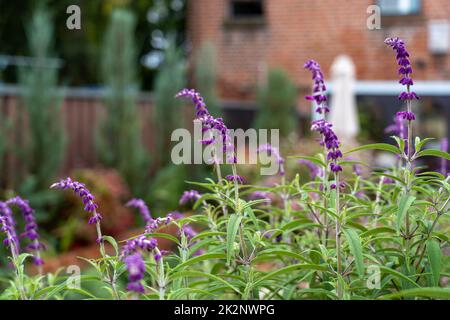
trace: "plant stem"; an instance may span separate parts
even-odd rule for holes
[[[165,298],[165,288],[166,284],[165,277],[164,266],[163,257],[159,249],[156,246],[155,250],[160,257],[159,261],[158,262],[158,278],[157,282],[159,287],[159,298],[160,300],[164,300]]]
[[[426,240],[428,240],[434,229],[437,224],[438,220],[443,214],[450,200],[449,196],[447,199],[438,211],[436,217],[433,222],[432,225],[428,231],[423,243],[418,247],[417,252],[422,251],[419,258],[418,262],[416,264],[416,268],[419,268],[422,261],[424,257],[425,251],[425,246],[424,244]],[[423,268],[422,270],[419,274],[418,279],[417,277],[416,282],[420,279]]]
[[[335,232],[336,242],[337,267],[337,273],[342,276],[342,270],[341,249],[341,238],[340,240],[341,233],[340,210],[340,199],[339,201],[340,196],[339,177],[338,173],[335,173],[336,195],[335,207],[336,215],[336,228]],[[337,288],[338,298],[341,300],[343,297],[343,289],[340,282],[340,279],[338,279],[337,284]]]

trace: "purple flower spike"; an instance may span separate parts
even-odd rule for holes
[[[40,257],[40,250],[44,249],[44,245],[39,242],[39,238],[38,227],[34,214],[34,210],[30,206],[28,201],[17,196],[6,201],[7,206],[17,206],[20,210],[24,218],[25,222],[25,232],[21,234],[21,237],[27,237],[31,242],[27,247],[27,249],[34,251],[34,261],[36,265],[41,265],[44,263]]]
[[[237,163],[235,148],[228,129],[224,123],[222,118],[214,118],[209,112],[202,96],[193,89],[184,89],[175,95],[176,98],[190,98],[195,107],[196,113],[196,119],[200,121],[202,125],[202,129],[203,133],[209,133],[213,136],[202,140],[201,143],[208,145],[215,142],[214,137],[214,131],[218,132],[223,146],[223,151],[226,156],[228,162]],[[219,163],[224,159],[214,159]]]
[[[241,184],[243,184],[245,180],[244,179],[242,176],[236,175],[227,175],[226,178],[226,180],[233,182],[235,181]]]
[[[20,246],[19,239],[16,233],[15,226],[16,224],[13,218],[11,208],[4,202],[0,202],[0,215],[1,231],[5,232],[6,237],[3,242],[5,246],[10,248],[13,256],[19,255],[20,251]]]
[[[77,195],[81,198],[84,205],[84,210],[92,215],[88,222],[90,224],[95,224],[99,223],[102,217],[97,211],[98,205],[94,201],[94,197],[91,193],[85,186],[84,184],[73,180],[69,177],[60,181],[50,186],[50,188],[59,189],[65,190],[70,189]]]
[[[198,191],[194,190],[188,190],[183,193],[179,201],[180,206],[181,205],[184,205],[191,201],[194,202],[196,202],[201,196]]]
[[[409,89],[413,85],[413,81],[411,75],[413,71],[409,57],[410,56],[406,48],[405,43],[402,39],[396,38],[387,38],[384,42],[389,46],[396,52],[396,56],[397,62],[399,66],[398,74],[401,75],[401,80],[400,78],[399,83],[406,87],[406,92],[401,92],[398,98],[403,101],[408,101],[408,112],[400,112],[400,113],[404,120],[411,121],[415,120],[415,115],[411,112],[409,103],[413,100],[418,100],[419,96],[414,92]]]
[[[262,145],[257,149],[258,153],[265,152],[266,152],[268,156],[274,156],[277,162],[280,166],[279,173],[279,175],[283,176],[285,173],[284,168],[284,164],[285,160],[281,156],[278,149],[270,144],[267,143]]]
[[[312,125],[311,130],[316,131],[322,135],[322,142],[321,144],[325,146],[328,151],[327,160],[330,161],[331,159],[330,167],[331,171],[336,173],[342,171],[342,167],[338,163],[338,159],[342,157],[342,153],[339,149],[340,143],[337,136],[332,129],[332,125],[323,119],[314,121]]]
[[[135,252],[133,255],[127,256],[124,260],[128,271],[129,277],[128,275],[129,282],[127,286],[127,290],[142,294],[145,292],[144,285],[143,287],[142,281],[144,277],[145,269],[145,264],[141,255],[139,252]]]
[[[152,219],[151,213],[144,200],[136,198],[134,198],[127,202],[125,206],[134,208],[138,209],[143,218],[146,223],[150,222]]]
[[[326,87],[324,81],[324,77],[320,66],[317,62],[313,60],[309,60],[304,64],[304,68],[312,72],[312,78],[314,81],[313,90],[313,94],[305,97],[307,100],[316,102],[317,106],[316,112],[320,114],[324,114],[330,112],[329,108],[326,103],[327,101],[327,96],[325,95]]]

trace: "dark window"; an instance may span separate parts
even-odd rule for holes
[[[382,15],[391,16],[403,16],[410,15],[419,14],[421,9],[421,0],[378,0],[378,5],[380,6]]]
[[[231,3],[231,15],[235,18],[262,17],[264,13],[262,1],[250,0],[232,0]]]

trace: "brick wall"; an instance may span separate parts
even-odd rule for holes
[[[356,65],[358,80],[396,80],[396,64],[393,53],[384,45],[383,40],[389,36],[398,36],[406,40],[412,54],[412,62],[415,69],[414,78],[422,80],[437,80],[450,79],[450,55],[434,56],[428,51],[427,24],[430,19],[450,19],[450,0],[422,0],[422,10],[418,16],[382,17],[381,22],[382,26],[381,30],[367,30],[366,21],[369,16],[366,12],[368,6],[377,2],[373,0],[265,0],[265,23],[244,25],[227,23],[229,15],[229,0],[191,0],[188,4],[188,37],[192,50],[191,58],[195,56],[196,49],[205,41],[209,41],[216,45],[220,93],[223,99],[252,99],[255,85],[264,78],[266,70],[271,67],[280,67],[287,71],[301,89],[310,85],[309,74],[301,68],[305,60],[312,58],[320,62],[327,78],[329,74],[329,69],[335,57],[340,54],[349,54]]]

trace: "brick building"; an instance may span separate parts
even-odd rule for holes
[[[282,67],[297,84],[300,93],[310,89],[310,75],[302,68],[304,61],[313,58],[321,64],[327,78],[332,61],[340,54],[349,55],[355,64],[357,77],[356,91],[359,103],[368,97],[376,97],[371,103],[377,105],[392,104],[392,96],[398,93],[400,85],[396,84],[396,63],[394,54],[382,43],[387,36],[397,36],[405,39],[412,54],[413,76],[417,81],[416,91],[424,96],[433,98],[423,101],[427,108],[450,108],[450,0],[190,0],[188,4],[188,40],[192,50],[191,57],[204,41],[214,43],[217,53],[219,92],[224,100],[252,101],[256,86],[264,77],[269,67]],[[373,22],[371,5],[377,5],[381,10],[381,29],[369,30],[366,21]],[[308,103],[299,98],[298,109],[304,113],[309,109]]]

